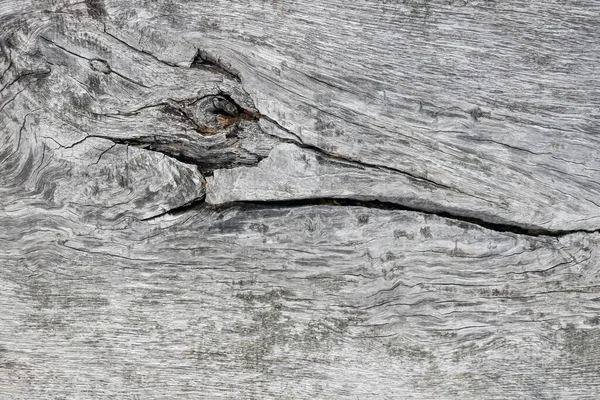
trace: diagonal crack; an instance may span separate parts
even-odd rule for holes
[[[455,188],[426,178],[412,174],[412,173],[391,167],[382,165],[369,163],[359,160],[351,158],[335,153],[326,151],[314,145],[307,144],[295,133],[282,126],[272,118],[261,114],[260,118],[265,120],[273,124],[278,128],[298,139],[295,140],[281,138],[275,135],[271,134],[271,136],[278,137],[283,142],[294,144],[302,148],[314,151],[326,157],[339,159],[360,167],[364,167],[382,170],[404,175],[414,181],[420,182],[424,182],[446,189],[456,191],[463,194],[470,195]]]
[[[205,196],[204,196],[194,199],[179,206],[174,207],[156,215],[141,219],[139,220],[144,222],[156,220],[166,215],[171,215],[175,216],[180,215],[192,210],[195,210],[202,206],[206,204],[205,201]]]
[[[138,53],[143,54],[155,60],[170,67],[179,68],[176,64],[171,63],[161,59],[149,52],[135,47],[111,33],[106,30],[106,24],[104,24],[103,33],[125,46],[131,50]]]
[[[83,59],[88,61],[92,70],[106,74],[112,73],[124,80],[149,90],[150,87],[145,85],[142,83],[128,77],[111,68],[107,61],[101,59],[95,58],[90,58],[76,53],[43,36],[39,36],[40,38],[56,47],[57,48],[75,57]],[[100,64],[103,68],[99,69]]]
[[[241,84],[241,77],[236,73],[232,71],[230,67],[224,65],[222,61],[218,58],[214,57],[205,51],[198,49],[194,58],[189,68],[195,68],[209,70],[219,73]]]

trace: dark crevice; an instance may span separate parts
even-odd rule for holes
[[[200,166],[197,159],[165,150],[157,146],[164,145],[168,145],[170,141],[164,140],[159,140],[155,137],[138,137],[131,139],[118,138],[105,136],[95,136],[95,137],[109,140],[117,144],[126,145],[160,153],[168,157],[189,165]]]
[[[202,50],[197,50],[196,54],[189,68],[194,68],[208,70],[217,72],[231,79],[241,83],[241,79],[238,74],[232,71],[231,67],[227,66],[219,59]]]
[[[161,143],[167,143],[167,141],[158,141],[154,136],[150,137],[138,137],[129,139],[100,135],[89,135],[69,145],[64,145],[53,138],[48,136],[42,136],[42,138],[51,140],[52,141],[61,148],[66,149],[70,149],[82,143],[88,139],[94,138],[97,139],[107,140],[115,144],[125,145],[157,152],[186,164],[196,166],[198,166],[198,162],[196,159],[183,156],[179,154],[175,154],[155,148],[154,145]],[[149,140],[151,138],[151,142],[144,140]]]
[[[133,116],[145,110],[156,109],[165,114],[176,117],[204,138],[201,147],[196,143],[187,143],[184,139],[157,134],[123,138],[110,136],[96,135],[90,135],[83,139],[91,137],[106,139],[118,144],[126,145],[160,153],[184,163],[196,166],[204,176],[212,175],[214,170],[230,168],[241,165],[255,165],[267,156],[268,152],[261,154],[252,153],[249,149],[236,148],[236,144],[242,140],[243,132],[242,121],[256,121],[260,118],[260,114],[242,107],[227,93],[220,91],[216,93],[203,95],[197,98],[180,100],[168,99],[159,103],[146,105],[132,111],[111,113],[93,113],[95,117],[128,116]],[[207,125],[195,116],[192,106],[207,98],[210,104],[204,111],[217,117],[215,126]],[[226,142],[216,138],[213,144],[209,138],[215,136],[226,137]],[[67,148],[73,147],[81,142],[77,142],[69,146],[64,146],[58,143],[60,147]]]
[[[279,129],[285,132],[294,137],[296,141],[283,138],[278,138],[285,142],[292,143],[304,148],[306,148],[310,145],[306,145],[300,136],[288,129],[282,126],[275,120],[265,115],[260,115],[260,118],[265,120],[277,127]],[[321,149],[317,149],[321,152],[325,152]],[[317,148],[314,145],[313,147]]]
[[[159,218],[168,214],[170,215],[177,216],[185,213],[189,211],[196,210],[205,206],[205,198],[206,197],[202,196],[186,203],[180,206],[175,207],[153,216],[141,219],[139,221],[151,221]]]
[[[428,215],[433,215],[462,223],[467,223],[481,227],[492,231],[538,237],[542,236],[555,237],[560,237],[576,233],[599,233],[600,229],[596,230],[559,230],[537,229],[529,229],[514,225],[494,223],[488,222],[477,218],[455,215],[447,212],[437,211],[431,211],[405,206],[395,203],[376,200],[371,200],[365,201],[352,199],[332,198],[313,198],[311,199],[283,200],[269,201],[238,201],[216,205],[212,205],[211,208],[218,209],[224,209],[239,205],[248,206],[259,208],[290,208],[322,205],[327,206],[372,208],[384,210],[397,210],[415,212]]]
[[[263,117],[260,113],[251,111],[243,107],[236,102],[230,94],[221,91],[216,95],[214,97],[213,101],[213,105],[218,111],[222,112],[231,117],[239,117],[240,119],[253,120],[257,120]],[[220,98],[226,101],[223,103],[215,103],[214,99],[218,99]],[[231,105],[233,108],[232,110]]]
[[[471,224],[492,231],[504,233],[511,233],[534,237],[560,237],[577,233],[600,233],[600,229],[596,230],[562,230],[530,229],[508,224],[491,223],[477,218],[459,216],[446,212],[430,211],[401,205],[396,203],[373,200],[364,201],[362,200],[335,198],[321,198],[286,200],[264,201],[237,201],[214,205],[206,204],[204,196],[185,204],[163,212],[154,216],[143,219],[140,221],[150,221],[168,214],[176,216],[191,211],[196,211],[204,207],[217,211],[221,211],[235,207],[262,209],[279,209],[315,206],[350,207],[359,207],[393,211],[404,211],[415,212],[427,215],[431,215],[453,221],[463,228],[468,226],[460,224]]]

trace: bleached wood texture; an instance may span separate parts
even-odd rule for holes
[[[600,5],[593,1],[246,1],[10,1],[0,2],[0,399],[96,399],[283,398],[595,399],[600,397],[600,146],[598,131],[600,111]]]

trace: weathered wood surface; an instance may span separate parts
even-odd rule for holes
[[[0,399],[319,398],[534,398],[597,399],[600,395],[600,149],[598,125],[600,113],[600,4],[588,1],[290,1],[12,1],[0,2]]]

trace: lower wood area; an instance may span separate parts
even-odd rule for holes
[[[600,393],[600,374],[599,235],[576,234],[555,238],[499,233],[470,224],[412,212],[329,205],[273,208],[248,205],[215,210],[202,206],[154,220],[106,226],[70,221],[41,213],[0,218],[10,234],[0,233],[0,319],[0,391],[8,399],[89,398],[157,399],[172,398],[391,398],[488,399],[529,398],[592,399]]]

